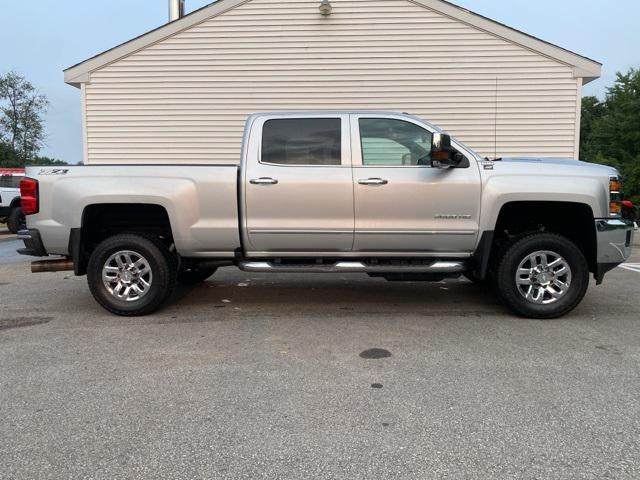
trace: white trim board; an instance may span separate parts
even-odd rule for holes
[[[454,19],[572,67],[575,78],[582,78],[585,84],[601,76],[601,64],[595,61],[512,28],[443,0],[406,0],[413,3],[435,11]],[[90,82],[90,73],[156,43],[246,3],[252,0],[219,0],[175,21],[166,24],[64,70],[64,81],[79,88],[80,84]]]

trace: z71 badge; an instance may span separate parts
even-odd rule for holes
[[[61,168],[41,168],[38,173],[38,175],[65,175],[68,173],[69,169]]]

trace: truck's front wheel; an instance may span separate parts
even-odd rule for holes
[[[119,234],[105,240],[96,247],[89,260],[87,271],[88,283],[92,294],[99,304],[112,313],[124,316],[137,316],[149,314],[157,310],[170,295],[175,287],[177,270],[175,258],[163,243],[153,238],[134,234]]]
[[[521,315],[530,318],[547,319],[559,317],[568,313],[578,305],[586,293],[589,281],[589,270],[585,257],[578,247],[568,239],[560,235],[548,233],[536,233],[521,238],[509,246],[498,262],[495,274],[495,282],[497,291],[509,308]]]

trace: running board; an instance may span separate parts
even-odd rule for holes
[[[239,268],[244,271],[251,272],[296,273],[444,273],[462,273],[469,269],[464,262],[458,261],[434,261],[430,263],[416,264],[375,264],[371,265],[358,261],[342,261],[331,264],[283,264],[271,262],[240,261]]]

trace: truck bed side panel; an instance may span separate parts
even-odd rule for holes
[[[83,212],[87,206],[97,204],[152,204],[164,207],[168,214],[177,251],[184,257],[233,256],[235,249],[239,247],[237,188],[238,166],[194,166],[190,165],[170,166],[81,166],[56,169],[41,167],[29,167],[26,175],[39,180],[40,212],[27,218],[28,227],[38,229],[41,233],[48,253],[67,255],[70,229],[82,227]]]

